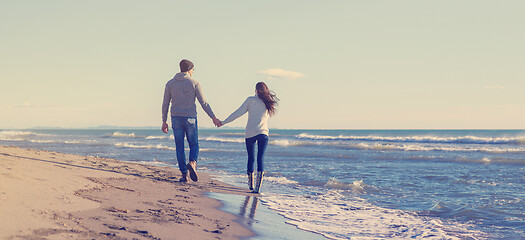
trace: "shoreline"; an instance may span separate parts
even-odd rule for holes
[[[298,239],[321,240],[330,239],[322,234],[304,229],[300,229],[297,225],[292,224],[288,222],[290,219],[271,209],[262,202],[259,195],[237,195],[226,193],[209,192],[209,193],[205,195],[220,200],[223,204],[219,209],[238,216],[238,222],[253,231],[255,235],[247,238],[255,240],[272,239]]]
[[[112,159],[90,157],[46,151],[4,146],[0,146],[0,213],[6,224],[0,225],[0,239],[33,239],[37,238],[82,239],[104,238],[111,239],[176,239],[182,236],[198,239],[242,239],[256,236],[253,231],[239,223],[237,215],[221,210],[221,201],[207,196],[209,192],[224,193],[242,196],[255,195],[249,193],[244,189],[213,180],[208,173],[199,172],[199,182],[178,183],[180,172],[173,168],[120,161]]]

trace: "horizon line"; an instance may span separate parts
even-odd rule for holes
[[[270,128],[270,130],[335,130],[396,130],[520,130],[525,131],[525,128],[324,128],[326,129],[318,128]],[[140,129],[148,130],[153,129],[161,129],[156,126],[112,126],[100,125],[102,126],[80,127],[51,127],[41,126],[26,128],[0,128],[0,130],[117,130],[121,129],[125,130]],[[222,129],[239,130],[246,129],[243,127],[232,127],[226,126],[221,128],[213,127],[198,127],[201,129],[215,129],[219,130]]]

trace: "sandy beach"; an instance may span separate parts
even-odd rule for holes
[[[88,157],[13,147],[0,146],[0,239],[236,239],[253,236],[253,232],[241,225],[236,216],[217,209],[221,204],[219,201],[205,196],[206,191],[250,196],[245,189],[232,186],[214,180],[206,173],[200,173],[199,182],[179,183],[180,172],[173,168],[138,164],[102,158]]]

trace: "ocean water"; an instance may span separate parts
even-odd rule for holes
[[[287,222],[302,229],[320,234],[331,239],[423,239],[525,239],[525,130],[276,130],[270,130],[270,144],[267,150],[265,166],[267,172],[260,199],[263,204],[287,218]],[[113,158],[128,161],[171,166],[176,167],[174,142],[171,134],[166,135],[157,129],[129,129],[125,130],[0,130],[0,144],[77,154]],[[199,129],[200,150],[199,159],[199,169],[216,175],[220,180],[239,186],[246,186],[246,158],[243,129]]]

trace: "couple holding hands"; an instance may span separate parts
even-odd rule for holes
[[[246,148],[248,155],[247,169],[248,179],[248,184],[253,193],[259,193],[261,186],[264,173],[264,154],[268,144],[269,132],[267,121],[269,117],[275,114],[278,99],[274,93],[270,91],[267,85],[263,82],[257,83],[255,89],[255,95],[247,98],[242,105],[227,118],[221,121],[215,116],[210,106],[205,99],[199,82],[191,78],[194,71],[194,64],[188,60],[184,59],[179,63],[181,72],[176,74],[166,85],[162,107],[162,131],[168,134],[168,125],[167,120],[168,112],[171,102],[171,119],[176,148],[176,152],[179,169],[182,174],[181,182],[187,182],[188,174],[193,181],[198,181],[198,177],[196,171],[196,167],[199,150],[198,139],[197,113],[195,99],[197,99],[205,112],[213,120],[214,124],[218,127],[231,122],[248,112],[248,119],[246,127],[245,138]],[[255,146],[257,142],[257,176],[254,188],[254,176]],[[184,142],[185,136],[189,146],[189,161],[186,165],[186,159],[184,151]]]

